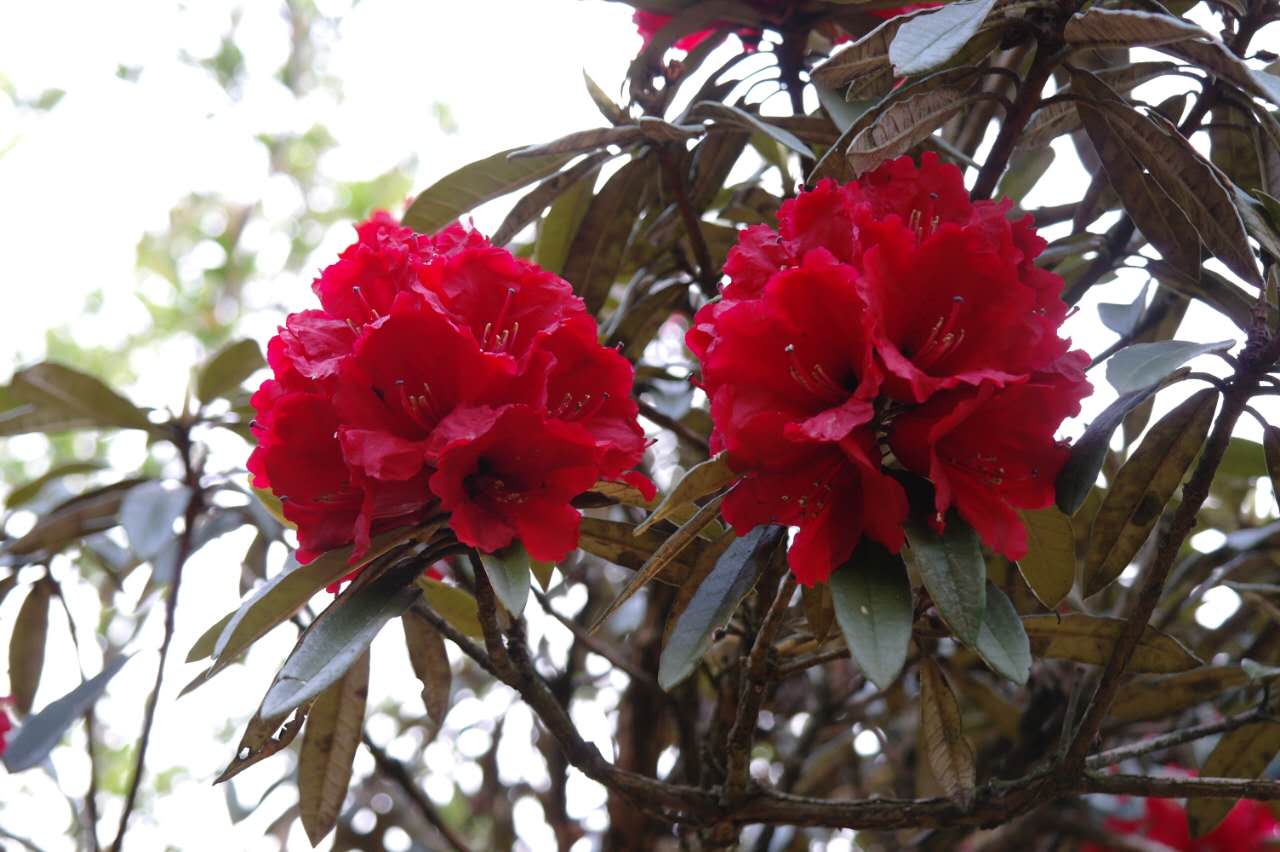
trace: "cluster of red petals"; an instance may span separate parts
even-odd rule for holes
[[[1177,852],[1262,852],[1280,845],[1280,823],[1265,803],[1251,800],[1240,800],[1215,829],[1199,838],[1191,837],[1186,810],[1176,802],[1165,799],[1149,798],[1143,800],[1142,815],[1132,818],[1112,816],[1105,821],[1104,828],[1113,834],[1139,837],[1152,841]],[[1110,852],[1110,847],[1084,843],[1080,852]]]
[[[645,441],[631,394],[632,366],[617,352],[598,345],[596,324],[566,281],[489,243],[482,235],[456,224],[432,236],[417,235],[381,212],[357,228],[358,238],[312,285],[322,308],[291,314],[267,348],[273,375],[254,395],[256,447],[248,463],[256,487],[271,489],[283,502],[285,516],[297,525],[302,563],[327,550],[354,543],[354,559],[367,549],[372,535],[444,510],[459,541],[490,553],[520,539],[534,559],[556,561],[576,547],[578,516],[569,501],[601,479],[622,477],[651,489],[647,479],[627,472],[642,458]]]
[[[5,707],[13,700],[10,696],[0,697],[0,757],[3,756],[7,748],[7,742],[9,734],[12,728],[12,722]]]
[[[1057,335],[1068,309],[1060,298],[1061,280],[1033,263],[1045,245],[1028,218],[1009,222],[1010,201],[970,201],[959,169],[926,152],[920,166],[902,157],[845,186],[828,179],[781,206],[777,231],[764,224],[745,229],[727,259],[722,297],[698,311],[686,341],[698,357],[715,427],[713,449],[724,450],[743,479],[724,501],[723,513],[740,533],[763,522],[799,526],[789,555],[792,569],[803,584],[823,581],[850,556],[863,534],[897,552],[901,547],[908,504],[898,471],[889,472],[887,460],[933,483],[935,528],[954,507],[988,546],[1014,560],[1026,554],[1026,533],[1015,509],[1048,507],[1067,449],[1053,435],[1090,389],[1082,374],[1089,357]]]
[[[762,28],[736,25],[717,21],[712,28],[685,34],[672,45],[678,50],[690,51],[721,29],[730,28],[742,41],[745,52],[753,52],[762,36]],[[671,20],[672,15],[637,9],[632,17],[645,48],[657,32]],[[925,2],[897,7],[867,10],[867,15],[886,20],[921,9],[940,5],[936,2]],[[784,0],[757,0],[754,5],[760,8],[762,13],[773,18],[784,18],[789,12],[787,8],[793,4]],[[849,40],[849,36],[842,36],[836,41],[841,42]]]

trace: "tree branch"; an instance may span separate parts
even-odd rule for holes
[[[392,757],[383,749],[372,741],[366,730],[362,735],[362,742],[373,757],[377,767],[385,776],[396,784],[415,807],[419,815],[435,829],[455,852],[470,852],[468,845],[442,818],[435,806],[419,787],[404,764]]]

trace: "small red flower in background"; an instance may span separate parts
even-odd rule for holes
[[[366,551],[373,534],[418,522],[444,509],[460,542],[491,552],[520,538],[536,560],[558,561],[576,546],[578,515],[568,502],[600,479],[624,479],[653,493],[649,481],[627,470],[639,462],[646,444],[631,395],[632,367],[621,355],[598,345],[596,325],[567,282],[490,244],[485,238],[456,224],[433,236],[418,235],[380,212],[357,228],[358,239],[312,286],[324,309],[291,314],[267,348],[273,375],[254,395],[256,447],[248,463],[256,487],[271,489],[282,501],[286,517],[298,526],[300,563],[339,546],[354,544],[353,561]]]
[[[702,364],[702,384],[711,400],[713,449],[724,450],[743,481],[724,498],[723,513],[739,533],[766,522],[800,527],[788,557],[798,580],[807,584],[823,580],[850,556],[863,534],[897,552],[908,507],[904,489],[886,463],[928,479],[934,484],[934,526],[940,529],[948,510],[954,508],[991,548],[1014,560],[1026,554],[1026,533],[1014,508],[1044,508],[1054,500],[1054,481],[1068,453],[1052,436],[1090,390],[1082,371],[1090,359],[1057,335],[1067,311],[1058,296],[1061,280],[1033,264],[1044,245],[1027,218],[1011,223],[1006,217],[1012,202],[970,201],[959,169],[926,152],[919,167],[907,156],[887,163],[862,179],[842,186],[829,179],[781,205],[777,231],[762,225],[745,229],[727,259],[722,297],[698,312],[685,340]]]
[[[1280,839],[1280,823],[1264,803],[1251,800],[1240,800],[1216,828],[1200,838],[1191,838],[1185,809],[1176,802],[1165,799],[1148,798],[1143,800],[1143,815],[1137,818],[1109,817],[1103,825],[1108,832],[1124,836],[1136,836],[1159,843],[1177,852],[1259,852],[1275,848]],[[1110,848],[1091,843],[1082,845],[1081,852],[1109,852]]]
[[[6,707],[13,699],[8,696],[0,697],[0,757],[3,756],[7,748],[7,741],[13,726]]]

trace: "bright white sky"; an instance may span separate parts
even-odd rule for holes
[[[164,295],[135,270],[135,249],[143,233],[165,229],[170,209],[192,191],[214,192],[238,201],[262,200],[267,219],[284,224],[303,201],[287,179],[269,179],[265,154],[254,134],[327,125],[339,144],[320,167],[343,180],[368,179],[416,155],[418,189],[466,162],[512,146],[540,142],[603,122],[582,86],[584,67],[607,92],[617,92],[629,59],[639,47],[627,6],[593,0],[471,0],[465,3],[413,0],[319,0],[325,13],[345,13],[328,70],[343,82],[340,102],[321,94],[299,103],[272,77],[288,51],[288,30],[274,3],[245,3],[237,35],[250,70],[241,100],[233,103],[205,71],[180,62],[179,51],[202,57],[214,54],[237,3],[221,0],[175,4],[152,0],[48,0],[0,5],[0,71],[25,98],[56,87],[67,94],[52,112],[20,115],[0,97],[0,230],[9,317],[0,340],[0,373],[43,356],[45,328],[71,323],[86,342],[109,344],[145,326],[147,315],[135,292]],[[264,828],[290,800],[281,790],[259,813],[234,826],[226,819],[222,790],[208,784],[231,754],[212,732],[242,725],[293,641],[284,631],[261,643],[249,663],[220,675],[221,682],[175,704],[176,691],[199,670],[180,661],[196,635],[236,604],[231,573],[248,540],[233,536],[200,554],[186,571],[173,663],[158,718],[148,775],[185,766],[153,808],[161,827],[137,820],[129,844],[136,849],[272,849]],[[283,263],[280,234],[264,229],[244,235],[266,275],[245,296],[258,312],[244,330],[264,343],[282,317],[271,306],[311,307],[310,276],[351,239],[344,225],[329,232],[307,275],[269,274]],[[0,825],[51,850],[71,848],[64,836],[68,806],[49,777],[38,770],[0,778]],[[132,736],[151,677],[160,630],[154,618],[135,660],[121,673],[100,709],[119,748]],[[146,405],[172,404],[199,352],[179,340],[145,359],[133,397]],[[418,700],[395,631],[387,631],[376,645],[371,704]],[[64,618],[53,614],[49,663],[37,707],[75,685]],[[1074,199],[1085,177],[1062,139],[1052,177],[1026,200],[1029,207]],[[475,766],[438,744],[428,751],[431,794],[447,795],[444,777],[475,778]],[[88,778],[79,731],[53,764],[67,791],[79,796]],[[1068,325],[1078,344],[1096,353],[1115,338],[1097,324],[1093,298]],[[1231,338],[1236,330],[1209,310],[1192,307],[1181,336],[1204,340]],[[455,733],[478,716],[503,713],[507,694],[496,690],[481,704],[464,698],[449,719]],[[532,847],[550,842],[536,807],[521,806],[516,813]],[[253,801],[278,770],[260,767],[242,775],[241,801]],[[84,297],[98,287],[106,291],[106,319],[81,320]],[[584,814],[601,801],[599,789],[579,778],[570,796]],[[507,713],[508,740],[521,740],[533,721],[518,704]],[[607,750],[607,694],[597,716],[581,720]],[[459,127],[457,135],[442,134],[431,108],[436,102],[448,105]],[[1143,283],[1137,274],[1109,290],[1108,300],[1130,301]],[[39,440],[10,442],[7,451],[36,458],[43,448]],[[0,612],[0,635],[8,635],[18,602],[13,595]],[[381,742],[391,737],[389,717],[373,714],[370,731]],[[145,68],[136,84],[115,77],[120,65]],[[488,209],[475,216],[479,227],[493,229],[501,213]],[[528,766],[527,753],[518,749],[504,756],[504,766]],[[1085,420],[1113,397],[1104,386],[1087,411]],[[123,442],[120,452],[136,461],[144,450],[139,442]],[[95,648],[82,661],[92,674],[102,665]],[[108,841],[118,813],[107,807],[103,823]],[[71,600],[77,612],[94,613],[94,602]],[[298,829],[289,846],[309,848]],[[476,755],[488,744],[471,739]]]

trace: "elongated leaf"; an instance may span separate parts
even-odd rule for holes
[[[19,539],[0,544],[0,551],[22,556],[43,552],[57,552],[75,540],[117,525],[119,511],[128,490],[138,484],[140,480],[128,480],[121,483],[87,492],[60,505],[40,519],[32,529]]]
[[[557,274],[562,272],[569,250],[593,197],[595,180],[584,178],[563,191],[551,206],[541,223],[534,249],[534,260],[544,269]]]
[[[111,680],[128,660],[128,656],[120,656],[108,663],[100,673],[26,719],[8,741],[2,760],[9,772],[18,772],[40,764],[59,741],[67,729],[93,705]]]
[[[1045,105],[1037,110],[1029,121],[1016,146],[1018,150],[1037,150],[1047,145],[1058,136],[1075,131],[1081,125],[1074,101],[1062,101]]]
[[[1253,779],[1259,778],[1280,751],[1280,723],[1268,720],[1250,724],[1224,734],[1204,762],[1201,772],[1205,777]],[[1187,817],[1192,836],[1200,837],[1212,831],[1228,814],[1237,800],[1231,799],[1195,798],[1187,802]]]
[[[404,613],[421,592],[413,582],[423,569],[416,560],[409,559],[364,585],[354,584],[308,626],[263,699],[260,715],[264,719],[281,719],[289,712],[313,699],[343,676],[388,621]]]
[[[953,512],[947,519],[944,532],[940,535],[919,520],[909,519],[904,528],[912,556],[926,588],[941,615],[962,642],[972,646],[977,642],[986,607],[986,567],[977,533]]]
[[[644,194],[642,190],[657,172],[656,158],[651,156],[633,159],[612,176],[592,199],[569,248],[562,275],[573,285],[575,292],[584,299],[589,312],[596,314],[605,303],[619,270]]]
[[[1095,665],[1105,665],[1112,655],[1115,642],[1124,631],[1126,622],[1122,619],[1086,615],[1081,612],[1064,615],[1023,616],[1022,622],[1036,656],[1064,659]],[[1203,664],[1174,638],[1151,627],[1146,627],[1126,671],[1133,673],[1166,674],[1187,671]]]
[[[699,508],[698,512],[662,542],[631,579],[621,592],[605,609],[592,626],[592,630],[596,629],[637,591],[663,571],[671,561],[683,551],[692,540],[718,516],[723,495],[718,495]]]
[[[864,539],[848,562],[834,571],[828,582],[835,616],[852,656],[869,680],[882,690],[888,689],[905,665],[913,622],[911,586],[902,559],[889,553],[879,545]]]
[[[1078,68],[1072,74],[1072,87],[1086,99],[1077,104],[1094,146],[1113,146],[1117,142],[1124,146],[1196,229],[1204,246],[1233,271],[1248,282],[1260,287],[1262,283],[1233,195],[1228,191],[1225,178],[1199,154],[1168,120],[1157,114],[1145,117],[1127,105],[1097,78]],[[1103,163],[1118,192],[1123,192],[1124,170],[1116,167],[1120,160],[1109,164],[1104,156]]]
[[[518,201],[511,209],[491,238],[494,245],[506,245],[527,225],[537,219],[547,207],[564,193],[581,183],[585,183],[588,195],[592,190],[601,165],[612,157],[606,151],[585,158],[571,167],[547,178]]]
[[[1113,332],[1122,336],[1126,336],[1132,334],[1138,326],[1146,309],[1146,299],[1150,284],[1149,279],[1136,298],[1130,303],[1102,303],[1098,305],[1099,316],[1104,325]]]
[[[359,567],[370,562],[412,538],[430,536],[435,526],[429,525],[421,530],[396,530],[375,538],[366,557],[358,564],[350,564],[351,547],[325,553],[306,566],[300,566],[291,559],[282,572],[271,579],[247,599],[229,622],[215,645],[214,654],[220,664],[225,666],[258,639],[298,611],[315,593]]]
[[[518,542],[502,550],[492,554],[481,554],[481,562],[485,572],[499,601],[514,617],[518,617],[523,611],[528,598],[530,583],[530,557],[523,546]]]
[[[1046,145],[1032,150],[1023,150],[1014,154],[1005,173],[1002,177],[996,191],[996,196],[1019,202],[1030,192],[1052,164],[1055,157],[1054,150]]]
[[[785,542],[785,528],[774,525],[763,525],[755,528],[742,537],[732,541],[695,592],[674,626],[662,650],[659,665],[658,681],[664,690],[670,690],[690,676],[710,646],[714,632],[724,626],[753,587],[770,560],[776,558],[780,543]]]
[[[17,406],[0,412],[0,437],[27,431],[61,431],[66,429],[92,427],[135,428],[149,430],[153,428],[145,412],[96,378],[67,366],[52,362],[44,362],[16,372],[7,391]]]
[[[451,694],[452,674],[443,636],[429,623],[412,610],[402,617],[401,621],[411,665],[422,686],[421,697],[432,725],[428,741],[442,727],[449,708]]]
[[[23,715],[30,713],[39,684],[44,665],[48,628],[48,616],[52,587],[49,582],[42,580],[32,586],[18,613],[9,647],[9,672],[10,686],[15,707]]]
[[[483,638],[483,628],[479,621],[478,612],[478,605],[474,597],[464,590],[424,576],[416,581],[429,605],[453,627],[466,635],[476,638]]]
[[[515,150],[508,156],[512,159],[521,159],[560,154],[574,154],[597,150],[612,145],[625,145],[644,138],[644,131],[637,125],[597,128],[574,132],[548,143],[529,146]]]
[[[103,464],[96,462],[75,462],[53,467],[44,474],[12,490],[5,499],[6,508],[13,509],[26,504],[38,496],[50,483],[68,476],[95,472],[103,469]]]
[[[287,721],[264,719],[261,715],[261,707],[250,720],[232,760],[213,783],[219,784],[229,780],[253,765],[288,747],[301,731],[310,707],[309,703],[297,709]]]
[[[814,68],[811,78],[815,84],[836,89],[853,83],[846,97],[851,98],[885,94],[893,81],[893,69],[889,54],[892,42],[898,31],[913,16],[901,15],[889,19],[821,64]]]
[[[812,157],[813,153],[808,145],[789,131],[760,117],[752,112],[727,104],[713,101],[703,101],[694,106],[693,111],[698,115],[705,115],[735,124],[750,130],[759,131],[789,149],[806,157]]]
[[[1266,465],[1275,498],[1280,502],[1280,427],[1268,426],[1263,433],[1263,446]]]
[[[1124,571],[1152,530],[1164,507],[1178,487],[1189,466],[1198,454],[1208,433],[1217,401],[1217,390],[1205,389],[1190,397],[1153,426],[1140,446],[1118,471],[1093,522],[1083,577],[1083,591],[1086,598],[1105,588]]]
[[[314,847],[334,828],[352,775],[352,763],[362,735],[369,678],[369,653],[365,651],[342,678],[319,695],[309,713],[299,756],[297,775],[300,819],[310,841]]]
[[[1068,515],[1074,515],[1080,508],[1096,482],[1109,448],[1111,437],[1127,415],[1143,403],[1159,389],[1160,385],[1155,384],[1123,394],[1092,421],[1083,434],[1072,446],[1070,456],[1056,480],[1057,506]]]
[[[1235,341],[1227,340],[1209,343],[1169,340],[1134,344],[1118,351],[1107,360],[1106,373],[1108,382],[1120,393],[1126,393],[1150,386],[1165,379],[1183,364],[1197,356],[1213,352],[1226,352],[1235,345]]]
[[[889,56],[895,71],[901,75],[917,74],[942,65],[958,53],[977,32],[995,5],[995,0],[967,0],[948,4],[934,11],[913,17],[899,27],[890,45]]]
[[[208,628],[196,641],[188,651],[185,661],[189,663],[212,656],[218,639],[237,612],[233,611],[229,613]]]
[[[633,571],[639,570],[666,541],[666,537],[660,533],[650,531],[639,537],[633,535],[633,526],[623,522],[584,517],[581,522],[579,532],[579,549]],[[673,557],[664,569],[658,573],[654,579],[675,586],[681,586],[699,560],[704,548],[703,541],[696,539],[688,544],[683,553]]]
[[[986,610],[975,649],[987,665],[995,672],[1018,685],[1025,685],[1029,676],[1031,663],[1031,653],[1029,641],[1018,614],[1012,603],[1000,588],[988,582],[986,593]]]
[[[831,590],[828,584],[816,584],[812,586],[801,586],[802,604],[810,631],[814,640],[821,643],[826,640],[835,624],[835,614]]]
[[[1055,609],[1070,591],[1074,583],[1076,570],[1075,540],[1071,519],[1055,507],[1039,510],[1024,510],[1019,513],[1028,532],[1028,551],[1026,556],[1017,563],[1021,574],[1038,600],[1048,609]]]
[[[124,499],[120,509],[120,521],[128,537],[131,549],[136,556],[143,560],[149,560],[158,555],[175,537],[173,526],[175,520],[183,515],[190,500],[190,489],[182,485],[171,487],[163,481],[149,481],[141,484],[130,490]]]
[[[1237,56],[1219,39],[1209,36],[1205,38],[1172,42],[1158,47],[1163,51],[1197,65],[1217,77],[1228,81],[1250,95],[1266,99],[1273,104],[1280,104],[1280,79],[1274,73],[1253,69]]]
[[[1170,15],[1158,13],[1091,7],[1085,12],[1074,16],[1067,23],[1064,33],[1067,43],[1079,47],[1110,47],[1155,46],[1200,37],[1208,37],[1208,33],[1199,27]]]
[[[200,401],[206,403],[234,391],[257,370],[266,367],[266,362],[256,341],[245,339],[230,343],[215,354],[200,371],[197,381],[197,396]]]
[[[635,527],[634,534],[638,536],[643,534],[655,524],[670,517],[677,510],[725,486],[737,476],[729,466],[726,453],[720,453],[688,470],[680,480],[662,500],[645,521]]]
[[[1250,679],[1239,665],[1202,667],[1163,677],[1150,677],[1131,680],[1120,688],[1110,712],[1110,718],[1120,722],[1133,722],[1157,719],[1175,715],[1214,698],[1223,693],[1244,686]]]
[[[933,773],[948,795],[963,807],[967,807],[973,800],[976,783],[976,764],[973,751],[964,735],[958,704],[937,663],[931,658],[925,658],[920,664],[920,740]]]
[[[522,149],[510,149],[469,164],[446,176],[419,194],[403,217],[403,224],[421,233],[430,234],[453,222],[462,214],[488,201],[523,187],[557,171],[575,155],[563,154],[512,159],[508,155]]]
[[[853,138],[846,153],[850,168],[857,176],[873,169],[885,161],[906,153],[933,134],[935,130],[953,116],[970,107],[975,101],[974,97],[962,95],[957,89],[939,88],[898,101],[878,115],[873,124]]]
[[[604,117],[614,125],[621,124],[627,120],[627,115],[599,86],[584,69],[583,74],[585,85],[591,98]]]

